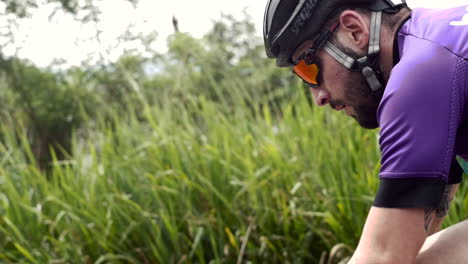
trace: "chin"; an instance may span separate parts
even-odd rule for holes
[[[379,124],[377,118],[377,113],[378,103],[374,104],[362,105],[356,109],[355,113],[353,113],[352,117],[357,121],[360,126],[366,129],[375,129],[379,127]]]
[[[366,129],[375,129],[379,127],[379,125],[376,118],[370,118],[366,119],[353,116],[360,126]]]

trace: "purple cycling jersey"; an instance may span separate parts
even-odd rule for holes
[[[385,207],[432,207],[437,206],[445,185],[461,181],[461,169],[456,160],[457,155],[468,161],[468,5],[449,9],[413,9],[409,20],[404,23],[396,35],[399,55],[399,61],[393,68],[377,113],[380,127],[381,169],[380,173],[381,183],[374,205]]]

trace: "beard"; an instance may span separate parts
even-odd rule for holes
[[[383,96],[384,88],[377,92],[373,92],[361,72],[351,72],[346,69],[346,80],[344,87],[345,94],[343,100],[329,101],[330,105],[334,108],[339,105],[344,105],[354,107],[355,113],[351,115],[358,123],[362,127],[366,129],[374,129],[380,127],[377,118],[377,111],[382,98]],[[336,41],[335,45],[344,52],[355,59],[360,58],[366,54],[362,50],[360,54]],[[380,63],[380,59],[377,60],[377,66]],[[382,85],[386,86],[386,80]]]
[[[361,73],[353,72],[349,72],[347,80],[344,86],[346,92],[343,100],[330,100],[330,105],[333,109],[340,105],[351,106],[355,112],[351,115],[358,123],[362,127],[366,129],[374,129],[379,127],[377,116],[378,107],[382,98],[384,89],[376,93],[373,93],[367,82]]]

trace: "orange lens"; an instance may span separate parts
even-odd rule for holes
[[[317,82],[319,70],[317,64],[312,64],[308,65],[303,61],[305,60],[301,60],[298,64],[293,67],[294,72],[301,78],[306,82],[314,85],[318,85],[318,80]]]

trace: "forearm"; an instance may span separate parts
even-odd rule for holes
[[[361,239],[355,253],[348,264],[398,263],[402,264],[407,263],[413,264],[423,244],[426,249],[430,242],[425,242],[427,236],[432,234],[438,231],[447,213],[450,204],[459,185],[447,185],[439,207],[432,209],[404,209],[372,208],[365,225]],[[428,241],[435,241],[434,236]],[[373,209],[378,214],[373,213]]]
[[[427,238],[416,260],[416,264],[454,264],[465,263],[468,258],[468,220],[464,221],[439,232]]]
[[[410,209],[384,208],[372,207],[363,230],[360,242],[350,262],[354,264],[384,264],[388,263],[411,264],[413,263],[426,237],[426,232],[424,228],[424,209]]]

